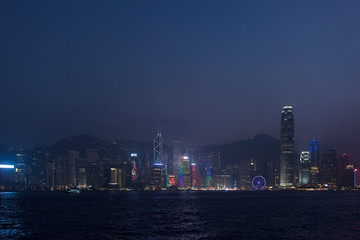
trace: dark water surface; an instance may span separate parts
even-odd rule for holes
[[[7,239],[360,239],[360,192],[288,192],[255,191],[251,192],[100,192],[83,192],[77,196],[60,192],[18,193],[0,193],[0,239]]]

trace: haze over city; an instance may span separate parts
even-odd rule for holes
[[[279,139],[281,110],[284,105],[294,106],[295,130],[295,146],[298,151],[306,149],[314,136],[318,140],[322,149],[335,148],[339,153],[348,152],[358,159],[360,153],[357,146],[360,133],[357,126],[360,119],[359,108],[360,34],[357,30],[360,19],[358,12],[360,3],[356,1],[291,1],[251,2],[229,1],[225,2],[215,1],[178,2],[156,1],[109,1],[105,3],[97,1],[62,2],[58,1],[1,1],[0,6],[0,77],[2,85],[0,89],[0,105],[2,110],[0,144],[30,147],[36,144],[52,144],[66,137],[81,134],[88,134],[108,139],[128,138],[133,140],[152,141],[157,129],[161,129],[166,144],[176,139],[195,146],[243,139],[264,132]]]

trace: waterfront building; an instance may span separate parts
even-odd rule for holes
[[[172,171],[171,173],[176,175],[177,176],[176,179],[177,182],[176,183],[177,186],[180,186],[180,176],[179,178],[180,170],[180,156],[182,155],[183,151],[182,141],[173,141],[173,161],[172,159],[173,164]]]
[[[160,163],[163,164],[163,139],[160,131],[158,131],[156,137],[154,139],[153,143],[154,159],[153,163],[160,164]]]
[[[313,140],[309,146],[310,159],[311,165],[310,170],[311,168],[311,180],[310,178],[311,184],[315,185],[319,183],[319,169],[320,153],[319,144],[314,138]]]
[[[212,185],[211,186],[212,182],[211,167],[211,163],[209,158],[207,158],[206,161],[206,186],[205,184],[206,188],[210,188]]]
[[[110,183],[109,183],[111,186],[120,187],[120,188],[125,187],[126,178],[125,169],[123,168],[110,168]]]
[[[190,188],[191,186],[191,166],[190,157],[188,156],[184,156],[183,159],[183,187],[186,188]]]
[[[130,156],[131,173],[131,178],[132,182],[134,182],[138,181],[139,176],[137,175],[139,174],[138,169],[139,163],[138,158],[138,154],[136,153],[131,153]]]
[[[337,178],[338,174],[338,164],[336,152],[335,150],[328,150],[322,153],[321,152],[321,157],[319,165],[319,175],[320,183],[323,184],[327,184],[332,187],[337,187],[338,182]]]
[[[183,188],[190,188],[191,186],[191,176],[190,161],[189,156],[183,155],[181,155],[180,158],[180,165],[179,182],[179,186]]]
[[[76,165],[79,159],[79,152],[77,151],[68,151],[67,160],[67,184],[69,187],[76,186],[76,176],[75,171]]]
[[[310,181],[311,175],[311,169],[310,155],[309,151],[302,151],[300,157],[299,177],[299,183],[302,184],[308,184],[312,181]]]
[[[166,171],[166,167],[163,162],[163,139],[160,131],[158,131],[156,137],[154,138],[153,145],[154,158],[153,162],[152,175],[152,184],[154,189],[159,189],[163,187],[166,187],[167,183],[167,178],[166,180],[167,175]]]
[[[56,185],[55,182],[55,177],[56,165],[56,161],[53,159],[46,163],[46,187],[50,189],[54,189]]]
[[[168,174],[168,179],[170,188],[171,187],[176,186],[176,175],[174,174]]]
[[[0,191],[13,191],[15,186],[15,173],[16,175],[15,165],[13,164],[8,164],[6,161],[6,165],[4,162],[0,162]]]
[[[294,149],[294,119],[293,110],[292,106],[284,106],[282,110],[281,121],[281,126],[280,137],[281,143],[280,166],[280,186],[285,187],[289,187],[294,186],[295,180],[295,172]]]
[[[354,184],[353,182],[354,186],[353,184],[354,188],[357,188],[358,184],[358,169],[354,169],[353,174],[354,172]]]
[[[196,163],[191,163],[191,168],[192,174],[191,178],[192,176],[192,186],[193,188],[197,187],[197,183],[196,185],[197,180],[196,167]]]
[[[15,154],[16,155],[15,174],[16,178],[15,181],[17,185],[18,188],[22,190],[25,189],[26,189],[27,181],[26,177],[27,173],[26,169],[27,169],[25,160],[26,156],[26,155],[23,149],[19,149]]]
[[[67,176],[66,162],[66,158],[62,157],[57,157],[55,161],[56,171],[55,169],[56,183],[56,187],[58,190],[62,190],[66,188]]]
[[[349,155],[345,153],[344,153],[339,160],[339,175],[341,180],[341,186],[350,188],[354,186],[354,182],[353,180],[354,174],[353,172],[355,168],[354,165],[351,160]]]
[[[87,171],[87,179],[88,183],[87,184],[88,186],[96,189],[102,187],[104,184],[104,168],[103,163],[99,158],[98,149],[86,149]]]
[[[212,184],[215,189],[219,190],[223,190],[231,188],[231,176],[228,174],[216,174],[212,179]]]
[[[48,162],[49,158],[49,154],[44,146],[35,146],[32,150],[28,160],[27,184],[28,188],[35,189],[44,189],[46,186],[46,162]]]

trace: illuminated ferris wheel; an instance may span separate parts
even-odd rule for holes
[[[262,190],[266,185],[266,181],[264,177],[260,176],[255,176],[252,181],[252,185],[255,191],[256,190]]]

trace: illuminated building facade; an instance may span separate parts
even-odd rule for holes
[[[192,173],[192,187],[195,187],[193,188],[197,187],[196,180],[197,177],[196,172],[196,165],[195,163],[191,163]]]
[[[179,186],[185,188],[190,188],[191,186],[192,181],[191,176],[191,170],[190,159],[188,156],[182,155],[180,157],[180,165],[179,182]]]
[[[153,177],[152,175],[153,180],[152,184],[154,189],[159,189],[163,187],[164,187],[164,165],[161,163],[154,163],[153,166]]]
[[[163,140],[160,130],[159,132],[158,130],[157,135],[154,139],[154,148],[153,146],[154,154],[154,159],[153,163],[158,164],[163,164]]]
[[[12,190],[15,186],[14,187],[15,181],[15,177],[16,169],[14,164],[13,163],[9,164],[8,162],[0,162],[0,189],[1,191],[8,190]]]
[[[358,169],[354,169],[353,174],[354,172],[354,183],[353,184],[355,185],[353,185],[355,189],[358,185]]]
[[[282,110],[281,121],[281,128],[280,137],[281,143],[280,166],[280,186],[287,187],[294,186],[295,182],[295,172],[294,149],[294,119],[293,110],[292,106],[284,106]]]
[[[167,177],[166,168],[166,167],[163,162],[163,140],[160,130],[159,132],[158,130],[157,135],[154,139],[154,143],[153,148],[154,151],[153,170],[152,182],[153,188],[158,189],[168,186],[167,185],[166,175]]]
[[[180,161],[179,168],[180,166],[179,173],[179,185],[180,187],[184,187],[184,161],[185,157],[187,160],[188,158],[189,157],[182,155],[180,157]]]
[[[25,154],[21,148],[16,154],[16,180],[15,180],[20,190],[21,189],[25,189],[26,187],[26,169],[25,158]]]
[[[311,168],[310,155],[309,151],[302,151],[300,157],[300,161],[299,176],[299,180],[300,184],[308,184],[312,181],[310,181],[311,175]]]
[[[184,156],[183,159],[183,182],[184,188],[190,188],[191,186],[192,181],[191,176],[191,168],[190,157],[188,156]]]
[[[131,179],[133,182],[138,180],[138,157],[137,153],[131,153],[130,156],[131,172]]]
[[[125,187],[126,180],[126,176],[125,169],[123,168],[111,168],[110,171],[110,177],[111,175],[110,184],[111,185],[119,187]]]
[[[218,190],[223,190],[229,188],[231,188],[231,176],[228,174],[214,174],[214,176],[212,178],[212,186]]]
[[[172,186],[176,186],[176,175],[174,174],[168,174],[168,179],[170,187]]]
[[[179,181],[180,181],[180,160],[181,162],[180,157],[182,154],[182,141],[173,141],[173,157],[172,162],[173,164],[172,171],[171,173],[176,175],[177,176],[178,176],[176,180]],[[175,183],[179,186],[180,186],[180,182]]]
[[[310,159],[311,165],[310,170],[311,168],[311,180],[310,178],[311,184],[315,185],[319,183],[319,171],[320,153],[319,144],[315,139],[310,143],[309,147]]]
[[[209,188],[211,187],[212,178],[211,171],[211,165],[210,160],[208,157],[206,160],[206,187]]]

